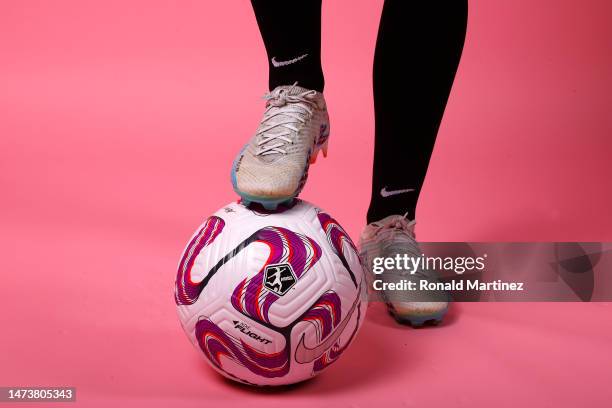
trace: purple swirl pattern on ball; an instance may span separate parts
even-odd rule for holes
[[[285,263],[290,265],[295,276],[298,280],[316,264],[322,255],[322,248],[311,238],[284,228],[271,226],[260,229],[239,244],[213,266],[202,282],[195,284],[190,280],[190,272],[198,252],[210,244],[223,228],[222,220],[217,217],[211,217],[188,245],[180,264],[176,290],[177,303],[188,304],[195,302],[205,286],[224,264],[254,242],[265,244],[269,249],[268,258],[256,274],[241,281],[234,289],[230,297],[232,306],[241,313],[264,326],[281,334],[286,339],[283,349],[277,352],[268,353],[260,349],[261,344],[254,344],[250,338],[242,339],[241,334],[223,330],[205,316],[196,323],[195,334],[200,348],[213,365],[231,377],[246,382],[224,368],[223,363],[227,360],[244,367],[256,375],[266,378],[278,378],[289,374],[291,362],[291,333],[293,328],[301,322],[308,321],[316,327],[317,345],[325,341],[332,342],[330,335],[343,327],[341,301],[338,295],[332,291],[326,292],[298,319],[285,328],[277,328],[270,323],[268,314],[271,307],[280,296],[264,287],[266,266]],[[326,214],[319,213],[319,219],[329,241],[347,269],[351,273],[343,253],[343,243],[348,241],[350,249],[357,250],[341,227]],[[337,360],[338,356],[348,347],[358,329],[361,312],[357,306],[357,322],[349,339],[343,347],[337,342],[313,356],[313,375]]]
[[[246,278],[239,283],[234,290],[231,297],[231,303],[235,309],[257,321],[269,323],[269,318],[268,314],[271,306],[279,298],[277,294],[266,289],[264,285],[264,277],[266,266],[284,263],[290,264],[298,280],[309,270],[313,267],[320,258],[322,252],[320,246],[312,239],[304,235],[296,233],[284,228],[270,226],[257,231],[252,238],[249,238],[249,242],[259,242],[267,245],[270,250],[268,258],[257,274],[250,278]]]
[[[338,324],[341,318],[341,301],[338,295],[332,291],[328,291],[321,296],[303,317],[303,321],[308,321],[314,324],[317,331],[317,335],[318,343],[325,339]]]
[[[326,213],[319,211],[317,216],[322,227],[330,244],[348,272],[356,288],[359,284],[355,274],[350,267],[346,258],[344,251],[344,243],[348,244],[348,247],[353,251],[355,256],[359,257],[357,248],[346,232],[335,219]]]
[[[208,319],[201,319],[196,325],[196,337],[200,347],[208,359],[219,369],[227,373],[222,366],[221,357],[224,356],[230,359],[236,363],[245,367],[255,374],[267,378],[274,378],[281,377],[287,374],[289,370],[289,353],[287,345],[280,352],[274,353],[263,353],[253,348],[241,340],[229,335]]]
[[[312,323],[316,329],[318,343],[322,343],[338,324],[341,320],[341,301],[338,295],[334,291],[329,291],[322,295],[313,306],[305,315],[303,320]],[[314,362],[313,371],[316,373],[322,370],[337,360],[346,347],[341,348],[337,341],[333,346],[322,355]]]
[[[235,363],[245,367],[253,373],[266,378],[275,378],[285,376],[290,371],[290,352],[289,335],[285,334],[286,343],[281,351],[274,353],[266,353],[250,346],[242,340],[230,335],[208,319],[200,319],[196,325],[196,336],[199,345],[206,356],[216,367],[232,377],[245,381],[226,371],[222,364],[221,357],[225,357]],[[315,326],[316,332],[317,344],[324,342],[338,327],[341,323],[341,301],[338,295],[332,291],[327,291],[291,326],[297,325],[301,322],[309,322]],[[335,362],[351,343],[357,331],[361,317],[361,312],[358,306],[357,311],[357,318],[353,332],[343,347],[337,342],[313,361],[313,374],[317,373]]]
[[[185,250],[181,260],[179,264],[175,286],[175,301],[177,305],[189,305],[194,303],[198,298],[204,286],[192,281],[191,272],[196,258],[203,249],[214,242],[225,226],[225,222],[220,217],[214,216],[210,216],[205,222],[201,228],[192,239]]]

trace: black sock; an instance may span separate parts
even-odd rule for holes
[[[299,86],[323,92],[324,80],[321,65],[321,0],[303,0],[299,1],[279,0],[251,0],[257,21],[268,56],[269,72],[269,89],[272,90],[280,85],[291,85],[297,82]]]
[[[385,0],[376,45],[374,68],[375,142],[372,194],[367,219],[369,223],[391,215],[408,213],[409,218],[414,219],[417,201],[425,176],[436,137],[456,72],[464,43],[467,21],[467,0]]]

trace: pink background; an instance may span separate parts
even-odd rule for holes
[[[262,112],[267,68],[263,46],[248,1],[163,1],[5,0],[0,5],[0,232],[2,283],[0,287],[0,385],[77,385],[79,405],[108,407],[119,402],[132,406],[260,406],[370,406],[383,400],[386,406],[555,406],[610,406],[612,373],[610,304],[456,304],[441,328],[416,330],[394,325],[379,305],[373,306],[360,336],[344,358],[319,378],[288,390],[260,392],[227,383],[210,370],[185,339],[175,315],[172,293],[176,261],[189,235],[204,217],[235,197],[229,181],[230,161],[256,126]],[[612,3],[607,0],[472,0],[466,48],[420,202],[418,233],[421,240],[612,240],[611,137]],[[381,1],[324,1],[323,50],[332,126],[330,157],[315,164],[303,197],[329,210],[356,239],[364,223],[370,184],[373,128],[371,64]]]

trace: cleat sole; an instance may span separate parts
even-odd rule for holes
[[[415,316],[400,315],[393,310],[394,309],[389,308],[389,314],[399,323],[404,325],[408,325],[414,328],[419,328],[425,326],[435,326],[439,325],[442,321],[447,312],[447,309],[443,310],[440,312],[434,314],[421,316],[413,315]]]
[[[279,206],[291,207],[294,201],[294,198],[284,198],[271,200],[263,198],[258,197],[254,197],[235,191],[241,196],[240,203],[246,207],[254,207],[259,206],[268,211],[275,211],[279,209]]]

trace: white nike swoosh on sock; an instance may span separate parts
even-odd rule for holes
[[[383,198],[384,198],[395,195],[415,191],[414,189],[407,189],[391,190],[387,190],[386,186],[381,189],[380,194]]]
[[[276,57],[272,57],[271,62],[274,67],[280,67],[289,65],[299,61],[307,57],[308,55],[309,54],[304,54],[302,55],[297,57],[289,60],[281,61],[276,60]]]

